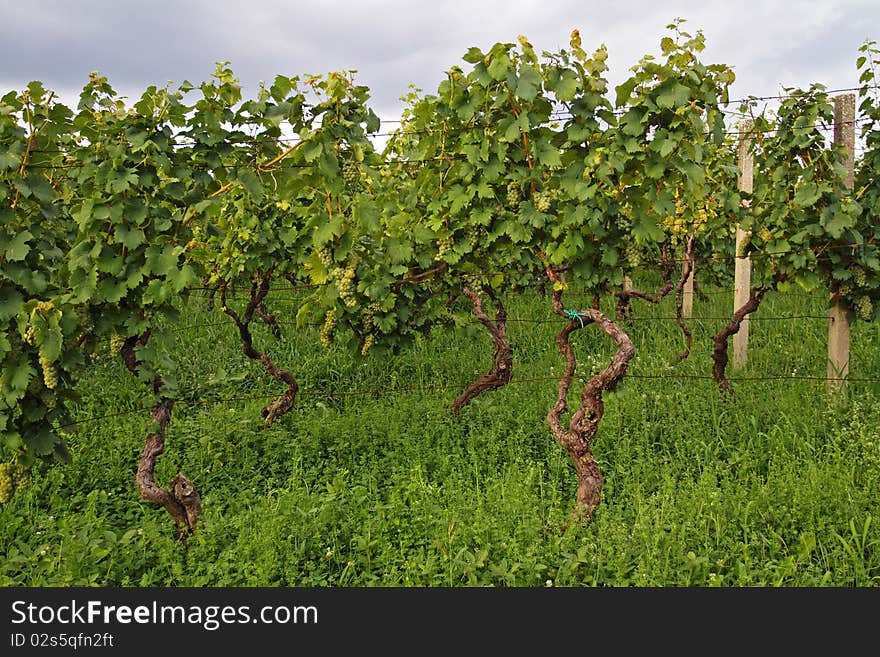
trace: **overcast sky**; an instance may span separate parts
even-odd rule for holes
[[[613,85],[628,77],[630,67],[646,54],[658,54],[660,38],[667,35],[666,24],[683,17],[686,31],[703,30],[707,41],[703,62],[730,64],[737,75],[731,97],[776,95],[786,86],[805,86],[818,81],[833,90],[857,86],[856,50],[868,38],[880,41],[880,0],[764,0],[760,2],[701,0],[612,0],[600,3],[587,0],[434,0],[363,0],[354,3],[337,0],[264,0],[248,3],[220,0],[32,0],[25,2],[2,0],[0,7],[0,88],[19,89],[36,78],[72,103],[92,70],[107,76],[117,90],[135,100],[147,85],[207,80],[217,61],[228,61],[248,93],[253,93],[260,80],[270,81],[276,76],[358,69],[357,80],[371,88],[373,109],[384,119],[398,118],[402,105],[399,99],[410,84],[432,92],[450,66],[462,63],[461,57],[471,45],[485,50],[494,43],[525,35],[538,51],[566,48],[571,29],[578,28],[588,52],[603,43],[609,48],[609,79]]]

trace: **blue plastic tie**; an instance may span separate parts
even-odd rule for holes
[[[564,314],[571,320],[577,319],[580,323],[581,328],[585,327],[583,321],[581,314],[577,311],[573,310],[563,310]]]

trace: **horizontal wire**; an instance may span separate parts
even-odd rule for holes
[[[343,398],[347,397],[390,396],[414,392],[437,392],[459,390],[470,385],[472,381],[464,383],[409,386],[363,390],[309,391],[298,391],[297,397]],[[759,382],[782,381],[820,382],[880,383],[880,378],[868,377],[829,377],[779,374],[775,375],[726,377],[731,382]],[[174,403],[175,406],[195,406],[217,404],[231,404],[241,402],[271,400],[277,398],[279,394],[261,394],[212,399],[183,399]],[[652,380],[696,380],[715,381],[714,377],[709,375],[669,374],[646,374],[626,373],[624,378]],[[59,425],[61,429],[85,423],[151,411],[153,407],[145,407],[115,413],[78,419]],[[557,382],[562,378],[558,376],[544,376],[542,377],[512,378],[507,385],[515,384]],[[575,378],[584,383],[591,375],[576,375]]]
[[[733,316],[684,316],[680,318],[673,316],[657,316],[635,317],[630,316],[623,320],[624,324],[635,321],[677,321],[681,319],[685,321],[730,321]],[[173,333],[181,333],[200,328],[213,328],[235,324],[231,318],[226,320],[177,326],[170,326],[167,330]],[[806,319],[825,320],[830,318],[826,315],[799,315],[777,316],[757,316],[749,315],[748,320],[753,321],[789,321]],[[507,317],[506,323],[558,324],[562,318],[513,318]],[[318,322],[298,322],[294,320],[276,320],[270,324],[267,321],[267,325],[276,324],[284,326],[309,326],[314,327],[323,326]],[[477,318],[471,318],[468,323],[481,324]],[[455,316],[449,315],[450,319]]]

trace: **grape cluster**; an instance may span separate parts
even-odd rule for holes
[[[363,314],[363,329],[366,334],[366,337],[362,346],[361,353],[365,357],[375,344],[376,340],[375,335],[375,330],[376,326],[374,321],[375,315],[379,310],[379,302],[373,302],[367,306]]]
[[[536,209],[540,212],[547,212],[550,210],[551,200],[551,195],[546,193],[537,193],[534,197],[534,202]]]
[[[507,184],[507,204],[512,208],[517,208],[522,199],[522,196],[519,184],[512,181]]]
[[[346,307],[352,308],[358,305],[355,282],[356,270],[356,263],[350,262],[345,269],[337,267],[331,271],[331,275],[335,282],[339,295]]]
[[[854,284],[859,288],[865,287],[867,283],[867,277],[865,272],[863,268],[857,265],[851,265],[850,269],[853,279]]]
[[[486,231],[484,231],[482,226],[472,224],[466,227],[466,236],[473,246],[477,246],[486,235]]]
[[[360,189],[361,175],[360,169],[357,163],[352,161],[345,161],[342,166],[342,174],[346,191],[353,192]]]
[[[675,237],[680,237],[687,234],[687,230],[683,218],[677,212],[676,214],[667,216],[661,223],[662,227],[670,234]]]
[[[330,270],[333,265],[333,255],[330,249],[325,246],[322,246],[318,248],[317,247],[316,252],[320,261],[326,269]]]
[[[11,500],[14,493],[14,479],[11,470],[11,464],[7,463],[2,463],[0,466],[0,503],[4,504],[9,502]]]
[[[91,334],[94,329],[94,325],[90,317],[86,316],[85,320],[81,323],[81,330],[77,337],[77,342],[81,343]]]
[[[0,503],[4,504],[9,502],[12,498],[15,492],[19,492],[26,487],[29,478],[27,472],[23,466],[17,462],[0,463]]]
[[[43,379],[47,388],[53,390],[57,387],[58,381],[58,370],[46,356],[43,352],[40,352],[39,359],[39,363],[43,373]]]
[[[325,314],[324,321],[320,331],[320,340],[323,347],[329,348],[332,343],[333,336],[333,332],[335,328],[337,319],[337,312],[335,307],[328,310]]]
[[[445,237],[438,239],[438,253],[435,257],[435,261],[442,261],[445,257],[448,252],[452,250],[453,246],[453,240],[451,236],[449,237]]]
[[[642,262],[642,255],[638,245],[631,241],[627,241],[624,250],[624,258],[629,268],[634,269],[638,268]]]
[[[862,295],[855,301],[854,309],[858,318],[863,321],[871,321],[874,311],[872,301],[868,295]]]
[[[708,222],[708,211],[704,208],[700,208],[698,211],[698,215],[697,220],[694,225],[695,229],[699,230],[705,228]]]
[[[120,333],[118,331],[114,330],[110,337],[110,352],[111,356],[116,357],[120,354],[125,341],[125,337]]]

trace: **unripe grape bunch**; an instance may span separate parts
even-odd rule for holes
[[[361,176],[361,172],[357,163],[352,161],[345,161],[342,166],[342,175],[347,191],[355,191],[360,188]]]
[[[41,351],[39,358],[39,362],[43,375],[44,382],[47,388],[53,390],[57,387],[58,381],[58,370]]]
[[[539,193],[534,196],[534,203],[537,210],[541,212],[546,212],[550,210],[551,202],[551,195],[547,193]]]
[[[373,302],[366,307],[363,316],[363,329],[366,334],[362,347],[361,352],[363,356],[367,355],[376,342],[375,331],[376,327],[374,319],[377,312],[379,312],[379,303]]]
[[[350,262],[345,269],[337,267],[331,271],[331,275],[335,281],[339,295],[345,305],[350,308],[356,307],[358,303],[356,293],[355,279],[356,273],[356,263]]]
[[[642,256],[641,251],[637,244],[631,241],[627,241],[624,248],[624,257],[627,264],[631,269],[636,269],[642,264]]]
[[[125,337],[119,332],[114,330],[110,337],[110,341],[109,343],[111,356],[115,357],[120,354],[125,341]]]
[[[444,237],[437,240],[438,247],[438,253],[435,257],[435,261],[440,261],[444,259],[445,255],[452,250],[453,246],[453,241],[452,237]]]
[[[859,319],[866,322],[871,321],[874,312],[873,303],[868,295],[862,295],[855,301],[854,310]]]
[[[0,504],[8,503],[12,498],[15,492],[19,492],[26,487],[29,478],[26,469],[20,464],[15,462],[0,463]]]
[[[522,199],[522,194],[518,183],[512,181],[507,184],[507,204],[512,208],[517,208]]]
[[[329,248],[322,246],[315,250],[318,256],[320,261],[327,270],[331,269],[333,265],[333,260],[332,253]]]
[[[331,346],[333,337],[333,332],[335,328],[337,319],[337,312],[335,307],[326,311],[323,324],[320,331],[320,341],[323,347],[328,348]]]
[[[852,275],[852,280],[856,287],[861,288],[865,287],[867,283],[867,278],[865,270],[861,267],[857,265],[853,265],[849,268]]]

